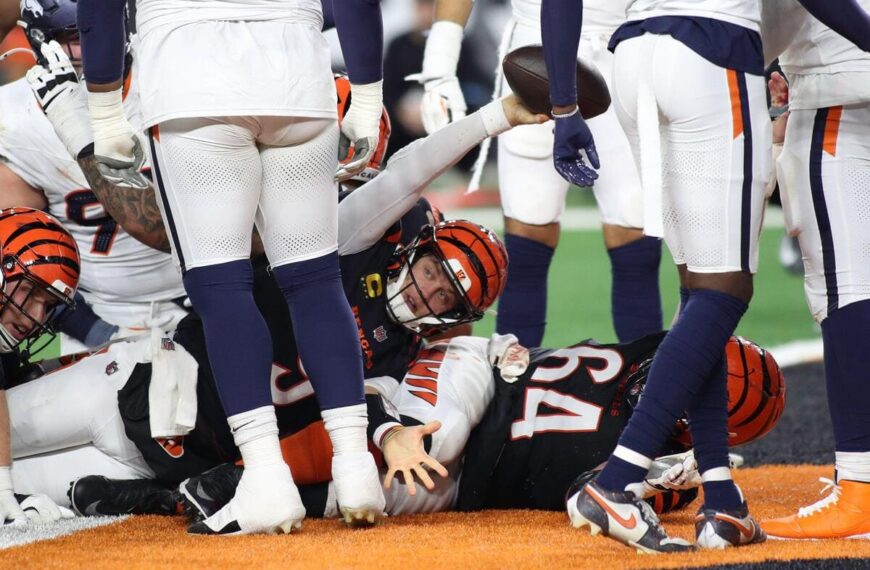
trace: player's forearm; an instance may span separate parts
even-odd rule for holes
[[[576,79],[576,56],[579,44],[582,21],[583,0],[543,0],[541,11],[541,24],[542,40],[550,88],[550,100],[553,107],[564,107],[573,108],[577,102]]]
[[[388,165],[380,175],[353,192],[339,206],[339,254],[344,255],[361,251],[375,243],[383,233],[414,206],[428,184],[454,165],[468,152],[489,136],[494,136],[510,128],[501,101],[495,101],[478,111],[422,139],[415,140],[392,156]]]
[[[379,0],[333,0],[333,14],[338,35],[350,82],[356,85],[372,84],[383,79],[383,25]]]
[[[437,0],[435,9],[434,18],[435,21],[446,21],[455,23],[463,27],[467,24],[469,18],[474,4],[474,0]]]
[[[109,215],[124,228],[126,232],[145,245],[167,253],[171,251],[170,243],[156,199],[156,195],[153,189],[144,190],[115,185],[104,178],[98,170],[95,156],[91,155],[78,158],[78,163],[90,187]]]
[[[120,87],[120,81],[122,77],[126,38],[124,17],[125,0],[79,0],[77,7],[77,25],[81,41],[83,69],[90,91],[115,90]]]
[[[852,42],[864,51],[870,51],[870,15],[854,0],[842,0],[835,2],[828,0],[799,0],[802,5],[815,17],[833,30]]]

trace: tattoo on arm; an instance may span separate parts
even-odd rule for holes
[[[155,249],[169,253],[171,250],[170,243],[156,199],[153,189],[143,190],[113,185],[102,176],[97,168],[95,157],[90,156],[78,159],[78,163],[92,190],[112,218],[123,227],[125,231],[142,243]]]

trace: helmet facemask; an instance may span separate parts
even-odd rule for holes
[[[0,280],[0,334],[0,353],[18,352],[22,359],[27,360],[48,346],[56,334],[54,325],[57,316],[73,305],[73,300],[38,278],[14,256],[7,256],[2,263],[2,280]],[[50,306],[46,306],[42,319],[32,314],[28,307],[33,299],[39,292],[45,293],[44,297],[55,302]],[[12,323],[4,323],[10,311],[15,311],[20,315],[14,318]],[[24,329],[19,331],[20,339],[9,329],[13,327]],[[49,303],[44,300],[35,300],[40,303]],[[13,274],[11,278],[5,278],[9,274]]]
[[[428,335],[443,331],[457,325],[479,320],[483,314],[474,310],[469,302],[462,284],[456,274],[456,270],[450,260],[445,259],[438,247],[434,246],[432,226],[427,226],[408,248],[401,251],[399,269],[389,277],[386,288],[387,296],[387,311],[393,321],[418,334]],[[433,256],[446,275],[457,300],[455,308],[438,314],[429,304],[412,269],[416,263],[428,255]],[[406,302],[404,295],[411,287],[426,309],[427,313],[417,316]]]

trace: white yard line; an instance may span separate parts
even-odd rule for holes
[[[769,352],[775,357],[781,368],[804,364],[822,362],[823,358],[823,346],[821,337],[816,339],[799,340],[788,342],[781,345],[769,348]]]
[[[37,524],[32,524],[21,527],[16,527],[9,525],[0,525],[0,550],[14,546],[18,546],[34,542],[56,538],[83,530],[116,523],[125,520],[128,516],[77,517],[70,519],[63,519],[53,523]]]
[[[497,231],[501,231],[503,224],[501,210],[492,206],[483,208],[471,208],[452,210],[445,210],[445,215],[449,218],[467,219],[491,228]],[[563,230],[591,230],[600,228],[601,224],[597,208],[591,207],[570,207],[564,213],[561,221]],[[767,208],[764,223],[764,228],[784,228],[784,218],[781,208]]]

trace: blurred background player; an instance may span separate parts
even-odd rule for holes
[[[24,380],[26,360],[34,342],[44,342],[51,329],[51,322],[57,308],[72,305],[79,278],[79,257],[75,241],[56,219],[38,210],[23,207],[0,210],[0,254],[2,258],[0,289],[0,525],[8,521],[23,524],[29,520],[14,496],[11,470],[10,417],[7,404],[6,389]]]
[[[162,327],[171,328],[188,313],[183,306],[186,297],[180,275],[170,255],[157,251],[138,241],[120,226],[100,201],[105,183],[93,167],[93,156],[78,165],[65,146],[74,146],[76,151],[92,139],[88,129],[68,132],[67,140],[59,139],[43,112],[56,112],[52,104],[57,93],[56,84],[40,84],[41,95],[37,98],[23,78],[0,87],[0,98],[4,111],[4,127],[0,133],[0,181],[4,189],[0,202],[0,207],[27,206],[47,210],[65,225],[77,241],[82,258],[81,295],[76,309],[67,313],[58,325],[62,329],[60,354],[74,353],[103,344],[117,334],[132,334],[131,328],[145,327],[159,322]],[[75,2],[68,0],[35,0],[27,4],[21,15],[39,58],[73,57],[63,73],[76,74],[75,66],[80,64]],[[134,88],[124,100],[125,114],[138,126],[138,96]],[[69,54],[41,53],[40,46],[53,40],[58,42]],[[113,188],[111,196],[117,200],[132,190]],[[161,222],[157,207],[148,212],[153,221]],[[129,208],[137,208],[137,202],[129,201]],[[56,120],[70,120],[62,115]],[[151,170],[147,163],[142,170]]]
[[[227,534],[288,531],[298,527],[306,514],[290,472],[281,459],[276,418],[269,387],[271,353],[268,330],[252,296],[251,235],[255,222],[276,278],[292,313],[298,347],[313,383],[334,449],[333,474],[342,511],[357,524],[372,524],[381,516],[384,500],[374,460],[367,448],[361,353],[353,316],[342,291],[336,244],[337,207],[333,177],[353,144],[354,156],[339,169],[340,178],[361,171],[375,150],[381,111],[382,35],[379,4],[358,0],[337,0],[332,4],[353,90],[353,103],[339,134],[328,47],[321,33],[323,15],[319,0],[280,1],[143,0],[137,4],[136,25],[139,36],[137,76],[161,207],[188,295],[203,321],[210,359],[234,439],[249,467],[232,502],[205,523],[204,533]],[[125,2],[78,2],[78,18],[97,161],[104,176],[137,185],[130,172],[140,151],[120,108]]]
[[[500,136],[498,140],[499,189],[505,220],[505,240],[512,266],[505,292],[499,303],[497,326],[499,333],[515,333],[525,346],[540,345],[545,331],[548,271],[560,233],[559,220],[564,211],[565,199],[570,184],[556,172],[552,164],[553,122],[542,125],[520,127]],[[619,340],[626,341],[662,330],[662,313],[658,282],[661,241],[642,234],[642,194],[630,147],[611,106],[606,113],[588,122],[603,161],[593,188],[601,216],[604,239],[612,265],[611,302],[614,329]],[[473,4],[472,0],[437,0],[435,21],[429,36],[420,80],[427,91],[423,99],[424,123],[430,131],[464,115],[465,103],[457,78],[459,47]],[[625,1],[584,0],[583,24],[578,57],[598,68],[609,85],[613,55],[605,49],[610,35],[625,19]],[[541,43],[541,2],[531,0],[512,0],[513,17],[504,33],[503,55],[521,46]],[[498,87],[502,94],[510,92],[503,78]]]
[[[817,503],[800,509],[798,514],[761,523],[771,537],[801,539],[870,537],[870,392],[866,384],[865,357],[870,347],[870,238],[865,230],[870,226],[870,210],[866,207],[870,168],[870,55],[820,22],[799,5],[775,1],[765,5],[765,50],[767,58],[777,56],[790,83],[787,87],[781,77],[774,78],[770,92],[780,91],[789,111],[783,151],[778,161],[778,177],[790,233],[798,237],[804,261],[806,295],[813,318],[821,325],[828,401],[835,437],[835,481],[824,480],[830,492]],[[857,38],[865,43],[870,43],[870,30]],[[870,1],[860,0],[860,7],[870,13]],[[862,22],[860,13],[851,18]]]

